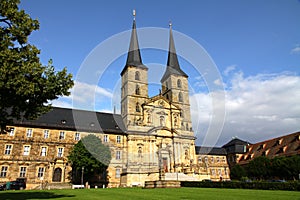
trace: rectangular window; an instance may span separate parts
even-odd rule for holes
[[[222,169],[218,169],[218,175],[221,176],[222,175],[221,170]]]
[[[44,176],[44,167],[39,167],[38,170],[38,178],[40,178]]]
[[[26,135],[28,138],[32,137],[32,131],[33,133],[32,129],[27,129],[26,134]]]
[[[25,177],[26,175],[26,167],[20,167],[20,173],[19,177]]]
[[[103,142],[108,142],[108,135],[104,135]]]
[[[220,158],[218,157],[216,159],[218,164],[220,162]]]
[[[215,158],[211,157],[211,163],[214,163],[214,159]]]
[[[117,139],[116,137],[117,143],[121,143],[121,136],[117,135]]]
[[[213,169],[211,170],[212,176],[214,176],[216,175],[215,169]]]
[[[49,130],[44,130],[44,137],[45,139],[49,138]]]
[[[46,156],[47,154],[47,147],[41,147],[41,152],[40,156]]]
[[[10,155],[12,150],[12,145],[8,144],[5,146],[5,150],[4,154],[6,155]]]
[[[62,157],[63,155],[63,148],[59,147],[58,150],[57,157]]]
[[[14,128],[10,128],[9,135],[10,136],[14,136],[15,130]]]
[[[65,138],[65,132],[64,131],[60,131],[59,135],[59,139],[61,139],[61,140]]]
[[[27,155],[25,156],[29,155],[30,151],[30,146],[27,145],[25,146],[24,147],[23,155]]]
[[[118,178],[120,178],[121,170],[118,168],[117,167],[115,177]]]
[[[80,139],[80,133],[75,133],[75,141],[79,141]]]
[[[121,158],[121,152],[120,151],[116,151],[116,160],[120,160]]]
[[[2,166],[1,169],[0,177],[3,177],[1,178],[6,177],[8,169],[8,166]]]

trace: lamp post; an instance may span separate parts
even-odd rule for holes
[[[83,178],[84,170],[84,166],[82,167],[81,178],[81,185],[83,185]]]

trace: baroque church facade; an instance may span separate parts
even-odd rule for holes
[[[71,181],[72,168],[67,157],[73,146],[83,137],[89,134],[94,134],[100,138],[104,144],[109,146],[112,154],[112,159],[108,167],[108,172],[105,177],[100,180],[109,187],[119,187],[144,186],[145,181],[166,180],[189,180],[193,181],[207,179],[216,180],[229,180],[229,168],[227,163],[226,154],[221,148],[203,148],[195,146],[195,138],[192,126],[189,98],[188,76],[180,67],[176,53],[172,30],[170,25],[168,58],[165,72],[161,79],[161,90],[159,94],[153,97],[148,96],[148,68],[143,64],[138,42],[136,23],[134,18],[129,49],[125,66],[121,71],[122,82],[121,87],[121,114],[113,114],[54,107],[49,113],[44,114],[36,120],[20,120],[9,126],[10,130],[5,134],[0,135],[0,183],[22,178],[26,179],[28,188],[35,188],[46,183],[66,183]]]

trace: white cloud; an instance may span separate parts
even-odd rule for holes
[[[291,50],[291,54],[300,54],[300,46],[298,46],[296,47]]]
[[[112,100],[113,94],[107,89],[101,87],[97,85],[85,83],[83,82],[75,81],[74,87],[71,90],[71,95],[62,97],[52,102],[53,106],[66,107],[73,107],[79,109],[95,110],[95,105],[103,104],[105,101],[105,105],[109,105]]]
[[[223,73],[224,73],[225,76],[228,76],[230,72],[234,71],[236,69],[236,65],[231,65],[229,66],[225,69]]]
[[[236,73],[232,78],[230,82],[230,87],[225,91],[226,95],[225,103],[226,109],[226,115],[224,127],[220,136],[215,132],[218,145],[226,144],[233,136],[237,136],[242,139],[252,142],[256,142],[272,138],[300,130],[300,77],[292,74],[261,74],[254,76],[244,77],[243,73]],[[199,93],[191,96],[192,117],[195,131],[199,127],[196,137],[198,137],[197,144],[201,145],[203,140],[206,135],[210,121],[213,116],[211,98],[212,93]],[[223,99],[216,96],[216,100],[221,103]],[[218,104],[214,108],[218,110]],[[199,118],[199,124],[196,123]]]

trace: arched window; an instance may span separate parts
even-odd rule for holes
[[[167,93],[166,97],[169,101],[169,95]]]
[[[140,107],[139,103],[136,103],[136,112],[140,112]]]
[[[177,81],[177,87],[180,88],[182,87],[181,80],[179,78]]]
[[[140,80],[140,73],[141,72],[137,71],[135,73],[135,80]]]
[[[135,95],[136,93],[136,95],[140,95],[140,90],[139,85],[136,85]]]
[[[178,95],[178,100],[179,102],[183,102],[183,100],[182,93],[180,91]]]

